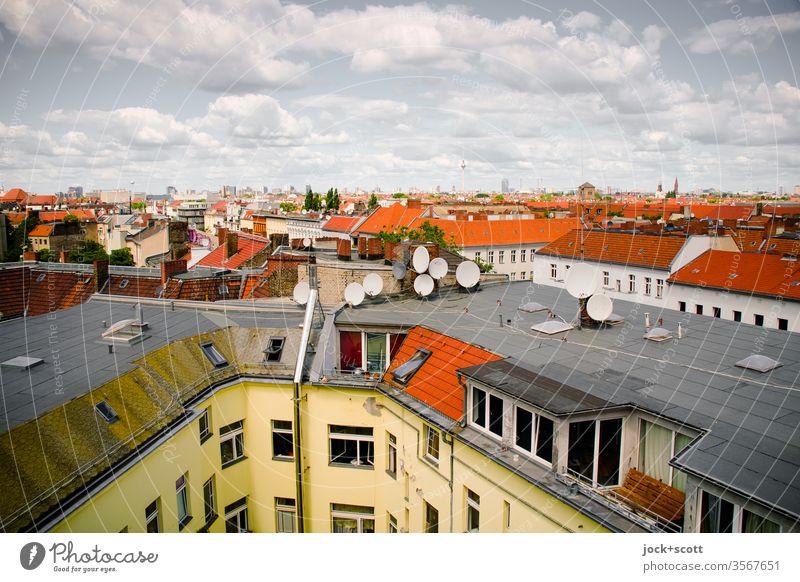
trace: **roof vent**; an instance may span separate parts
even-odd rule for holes
[[[700,273],[700,269],[696,268],[695,268],[690,272],[695,273]]]
[[[611,313],[603,322],[607,325],[619,325],[624,323],[624,318],[620,315],[615,313]]]
[[[782,256],[782,260],[791,261],[797,261],[798,258],[796,254],[785,254]]]
[[[132,344],[144,340],[143,327],[142,323],[137,319],[125,319],[114,324],[101,333],[102,340],[109,341],[113,343]]]
[[[129,279],[125,278],[120,281],[119,286],[120,289],[125,289],[129,284]]]
[[[539,303],[535,302],[529,302],[517,308],[518,310],[530,313],[534,313],[542,311],[547,311],[548,309],[547,307]]]
[[[568,323],[558,320],[552,319],[534,325],[530,328],[533,330],[548,335],[552,335],[568,331],[575,328]]]
[[[783,365],[783,364],[767,356],[759,354],[753,354],[735,363],[735,366],[764,373]]]
[[[730,273],[727,278],[734,279],[738,276],[738,273]]]
[[[36,281],[38,283],[40,283],[44,281],[47,275],[48,274],[44,272],[42,273],[41,273],[37,276]]]
[[[118,420],[118,416],[114,409],[105,401],[101,401],[95,405],[95,408],[100,415],[109,423],[112,423]]]
[[[660,342],[672,339],[672,335],[670,331],[662,327],[654,327],[646,333],[643,337],[648,340]]]

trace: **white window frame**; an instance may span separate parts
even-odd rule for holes
[[[645,277],[644,280],[645,281],[644,286],[644,295],[646,296],[650,296],[652,291],[652,278],[650,277]]]
[[[210,438],[213,434],[211,427],[211,418],[210,407],[206,407],[200,414],[198,420],[199,437],[201,444]],[[203,426],[205,423],[205,431]]]
[[[603,287],[608,288],[610,287],[610,271],[603,271]]]
[[[368,435],[364,434],[358,434],[334,432],[333,427],[346,425],[328,425],[329,458],[329,465],[334,466],[351,466],[374,469],[374,429],[371,427],[349,427],[347,428],[367,429],[372,430],[373,434]],[[333,440],[356,441],[356,454],[355,463],[351,462],[344,463],[338,461],[333,458],[332,442]],[[372,458],[370,463],[369,454],[370,448],[372,451]],[[363,456],[367,456],[365,462],[361,462]],[[366,443],[371,443],[371,447]]]
[[[663,298],[664,283],[664,279],[656,279],[656,298]]]
[[[515,281],[516,279],[516,274],[515,272],[511,272],[509,275],[509,277],[511,281]]]
[[[441,446],[442,440],[439,431],[429,425],[425,424],[424,427],[424,437],[425,443],[424,456],[426,460],[438,466],[441,453]]]
[[[331,532],[335,533],[334,523],[335,519],[345,519],[357,521],[357,528],[355,532],[348,532],[351,533],[372,533],[372,532],[364,532],[364,522],[370,519],[373,523],[373,533],[375,531],[375,521],[374,508],[364,506],[364,509],[372,511],[368,513],[364,512],[365,513],[335,509],[334,506],[339,504],[331,504]]]
[[[176,499],[177,507],[178,529],[180,530],[184,528],[192,518],[189,507],[188,484],[188,473],[185,473],[176,480]],[[183,507],[183,515],[181,515],[182,511]]]
[[[516,257],[517,251],[515,250],[511,250],[510,253],[510,262],[512,263],[516,263]]]
[[[204,518],[204,522],[206,525],[211,523],[217,517],[215,477],[213,474],[203,485]]]
[[[553,434],[551,440],[551,457],[555,456],[553,450],[555,447],[557,422],[552,418],[528,406],[523,406],[514,402],[513,412],[513,425],[512,440],[514,449],[521,452],[527,456],[548,467],[552,467],[552,462],[540,457],[536,454],[538,449],[539,441],[540,418],[544,418],[553,423]],[[517,430],[518,418],[517,409],[524,410],[532,415],[531,444],[532,450],[528,450],[517,445]]]
[[[275,502],[276,528],[276,533],[296,533],[296,503],[295,499],[276,497]],[[287,530],[284,526],[284,520],[289,520],[291,524],[291,529]],[[291,504],[287,503],[291,500]]]
[[[243,498],[231,504],[237,506],[232,509],[226,511],[225,516],[226,533],[249,533],[249,520],[247,498],[243,496]],[[231,520],[235,520],[235,525],[237,529],[237,532],[228,532]],[[243,524],[245,528],[241,528]]]
[[[387,511],[387,533],[399,533],[398,527],[397,518],[393,515]]]
[[[361,336],[361,357],[360,368],[365,371],[367,370],[368,362],[368,350],[367,335],[368,333],[372,334],[376,332],[368,332],[355,329],[348,329],[346,328],[339,331],[356,332],[360,332]],[[406,333],[396,332],[386,332],[386,337],[385,360],[382,372],[385,372],[388,368],[391,362],[391,339],[393,335],[407,335]],[[337,335],[337,342],[338,340],[338,333]]]
[[[506,402],[505,398],[482,386],[471,384],[469,391],[469,405],[468,410],[470,426],[482,432],[495,438],[503,439],[506,433],[505,426]],[[490,405],[492,397],[498,399],[502,402],[502,408],[503,412],[500,421],[502,434],[498,434],[490,429],[492,424],[490,415],[491,409]],[[476,389],[482,391],[485,395],[483,406],[484,417],[486,426],[485,427],[475,422],[475,405],[474,398]]]
[[[594,441],[591,486],[601,489],[612,489],[621,485],[624,480],[624,476],[622,471],[626,442],[625,434],[626,428],[626,422],[624,417],[611,416],[607,418],[585,419],[575,419],[567,422],[567,430],[569,430],[569,425],[573,422],[594,421]],[[610,485],[601,485],[598,481],[599,458],[600,448],[600,423],[604,421],[610,421],[613,420],[621,420],[620,437],[620,448],[617,474],[618,472],[618,483]],[[576,475],[569,474],[573,477],[584,482],[585,477]],[[569,444],[567,444],[567,456],[569,456]]]
[[[221,467],[224,468],[233,464],[245,458],[244,451],[244,442],[243,419],[220,429],[220,445]],[[232,441],[233,458],[227,461],[222,461],[222,446],[229,441]],[[237,424],[240,426],[231,429],[230,427]],[[228,429],[224,434],[221,431]]]
[[[494,251],[490,251],[492,250],[488,251],[488,263],[490,264],[494,264]]]
[[[387,432],[387,467],[386,472],[391,476],[396,479],[397,473],[397,442],[394,434]]]
[[[527,261],[527,250],[525,249],[521,249],[520,252],[520,262],[523,263]]]
[[[556,263],[551,263],[550,266],[550,278],[554,280],[557,280],[558,276],[558,267]]]
[[[480,260],[481,258],[481,251],[477,251],[474,253],[474,257],[476,260]]]
[[[505,255],[505,251],[503,250],[499,250],[498,253],[498,264],[504,264]]]
[[[629,274],[628,277],[629,288],[628,291],[630,293],[635,293],[636,291],[636,275],[634,274]]]
[[[466,533],[478,533],[480,530],[480,496],[465,486],[466,510],[465,508],[466,516]],[[472,525],[473,511],[476,516],[478,523],[476,527],[471,527]]]

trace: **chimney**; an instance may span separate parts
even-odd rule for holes
[[[96,292],[101,293],[101,292],[108,293],[109,267],[109,261],[105,260],[93,261],[95,285]]]
[[[218,227],[217,232],[218,241],[218,245],[221,246],[224,244],[227,237],[228,231],[228,229],[223,227]]]
[[[339,260],[344,261],[351,261],[351,241],[346,239],[339,239],[337,242],[337,256]]]
[[[23,254],[23,261],[36,261],[37,259],[37,253],[33,251],[24,251]]]
[[[466,221],[467,219],[467,212],[464,210],[456,210],[455,212],[455,216],[456,220],[461,221]]]
[[[359,237],[358,242],[358,254],[360,259],[365,259],[367,254],[367,237]]]
[[[234,232],[228,232],[225,240],[225,244],[224,259],[222,260],[227,260],[234,256],[238,251],[238,233]]]
[[[421,201],[422,200],[409,198],[407,201],[407,208],[410,209],[421,209],[422,205]]]
[[[385,264],[391,264],[395,258],[396,249],[400,243],[388,242],[388,241],[384,243],[383,255]]]
[[[187,261],[182,259],[180,260],[165,261],[161,263],[161,283],[162,287],[166,285],[167,281],[174,275],[177,274],[187,272]]]
[[[372,238],[367,240],[367,259],[371,260],[383,258],[382,240],[378,238]]]
[[[61,250],[59,254],[59,262],[63,264],[69,262],[68,259],[68,252],[64,250]]]

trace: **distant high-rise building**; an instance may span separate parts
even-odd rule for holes
[[[68,188],[67,196],[74,198],[79,198],[83,196],[83,186],[72,186]]]
[[[677,198],[678,195],[678,180],[676,176],[674,184],[673,193]]]
[[[506,193],[510,192],[509,183],[508,179],[504,177],[501,181],[501,191],[502,193]]]
[[[236,195],[236,186],[230,186],[226,185],[221,188],[221,193],[222,197],[226,198],[227,197],[235,197]]]
[[[784,197],[784,188],[783,186],[779,186],[777,191],[777,195],[782,197],[783,195]]]
[[[307,194],[311,192],[312,192],[312,190],[311,185],[307,184],[305,186],[305,193]]]
[[[794,188],[794,195],[800,195],[800,185],[795,185]]]
[[[177,188],[176,188],[173,186],[167,186],[166,190],[166,194],[169,195],[173,195],[177,194]]]

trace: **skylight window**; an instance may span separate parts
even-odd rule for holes
[[[43,282],[44,281],[46,277],[46,273],[40,273],[37,277],[36,282],[39,283]]]
[[[727,278],[734,279],[739,275],[736,273],[730,273]]]
[[[535,302],[528,302],[517,309],[521,311],[532,313],[543,311],[547,311],[548,309],[547,307],[539,303]]]
[[[200,347],[207,359],[213,364],[215,368],[220,368],[228,365],[226,358],[219,352],[213,344],[209,342],[200,345]]]
[[[105,401],[101,401],[95,405],[95,408],[100,415],[109,423],[112,423],[118,420],[118,416],[114,409]]]
[[[29,357],[25,356],[18,356],[9,360],[2,362],[2,366],[14,367],[19,368],[24,370],[29,369],[37,365],[42,363],[44,360],[40,358]]]
[[[533,330],[548,335],[552,335],[568,331],[574,329],[572,325],[558,320],[552,319],[534,325],[530,328]]]
[[[662,327],[654,327],[647,332],[643,337],[648,340],[653,341],[659,342],[668,340],[672,339],[672,335],[670,331]]]
[[[267,347],[264,351],[265,359],[266,362],[279,362],[285,342],[285,337],[271,337],[268,342]]]
[[[692,268],[692,273],[700,273],[700,269],[696,268],[694,268],[693,270]]]
[[[419,348],[408,361],[400,365],[391,373],[394,380],[401,384],[407,384],[410,379],[411,379],[430,356],[431,352],[428,350]]]
[[[125,278],[127,279],[122,279],[119,284],[119,288],[121,289],[125,289],[129,284],[129,279]]]
[[[782,363],[762,354],[753,354],[735,363],[735,366],[756,371],[762,373],[764,373],[783,365]]]

